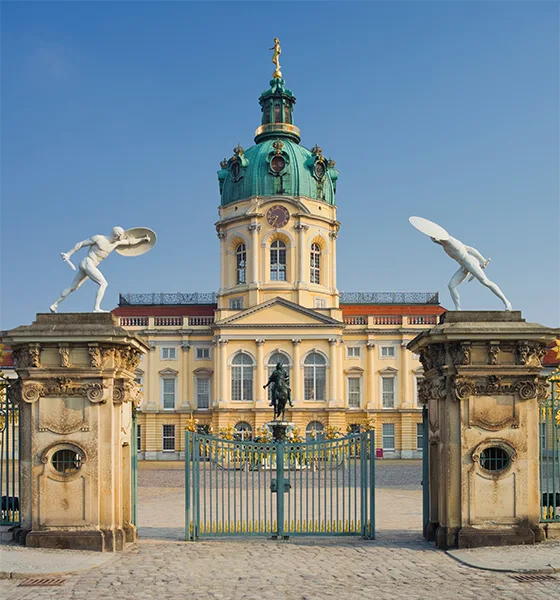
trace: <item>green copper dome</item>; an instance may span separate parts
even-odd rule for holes
[[[221,162],[221,169],[218,173],[222,206],[253,196],[304,196],[335,205],[336,183],[338,176],[334,161],[323,157],[322,150],[316,145],[311,151],[300,145],[300,131],[292,122],[292,115],[295,98],[290,90],[285,88],[283,79],[273,79],[270,83],[271,87],[263,93],[259,99],[263,113],[261,126],[257,129],[255,137],[256,145],[244,150],[239,144],[234,150],[234,154],[229,160],[225,159]]]

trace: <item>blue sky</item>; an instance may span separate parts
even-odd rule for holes
[[[178,291],[213,291],[219,286],[219,246],[214,227],[219,199],[216,171],[238,142],[247,149],[260,122],[259,94],[267,87],[273,68],[269,49],[275,36],[281,38],[283,76],[297,98],[294,116],[306,148],[318,143],[340,170],[337,199],[342,226],[338,242],[338,288],[343,291],[440,291],[442,305],[452,307],[446,286],[457,264],[408,224],[408,216],[419,215],[437,221],[456,237],[493,259],[488,272],[527,320],[559,327],[559,158],[558,3],[549,2],[38,2],[1,3],[1,329],[32,321],[36,312],[44,312],[74,275],[58,256],[94,233],[108,233],[114,225],[151,227],[159,236],[153,251],[135,259],[112,254],[101,266],[109,285],[103,308],[114,308],[119,292]],[[501,309],[501,302],[475,281],[460,287],[464,309]],[[62,305],[61,311],[90,311],[96,286],[89,281]]]

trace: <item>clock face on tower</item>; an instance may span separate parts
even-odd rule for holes
[[[280,228],[285,226],[288,222],[290,217],[289,212],[286,208],[280,205],[274,205],[267,211],[266,216],[267,221],[269,225],[275,228]]]

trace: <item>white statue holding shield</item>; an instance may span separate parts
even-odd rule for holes
[[[466,245],[449,235],[447,231],[435,223],[421,217],[410,217],[409,221],[414,227],[431,238],[433,242],[439,244],[449,256],[459,263],[460,268],[452,277],[448,286],[456,310],[461,310],[460,303],[460,298],[456,288],[461,283],[471,274],[469,281],[475,278],[492,291],[504,304],[506,311],[510,311],[513,307],[501,290],[498,285],[488,279],[484,271],[491,259],[486,259],[474,248]]]
[[[154,246],[156,238],[155,233],[149,229],[143,228],[136,228],[125,231],[122,227],[114,227],[109,236],[95,235],[88,239],[77,243],[73,249],[66,253],[61,253],[62,258],[73,270],[77,270],[69,258],[82,247],[90,247],[87,256],[79,263],[76,275],[70,286],[62,291],[60,296],[50,307],[51,312],[56,312],[60,303],[69,295],[76,290],[89,278],[99,286],[95,299],[94,312],[108,312],[101,309],[100,304],[108,284],[98,267],[99,263],[106,258],[114,250],[123,255],[136,256],[145,253]]]

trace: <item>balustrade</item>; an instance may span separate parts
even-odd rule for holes
[[[154,317],[154,326],[170,326],[181,327],[183,324],[183,317],[171,316],[173,317]]]
[[[120,317],[119,324],[120,322],[120,326],[127,327],[148,327],[148,316],[138,316],[136,317]]]

